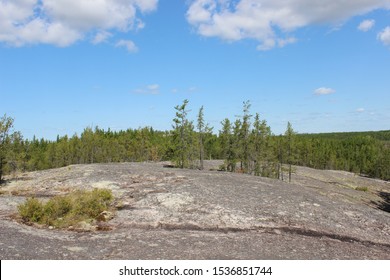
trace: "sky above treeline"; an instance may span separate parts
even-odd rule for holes
[[[0,113],[14,118],[14,128],[30,139],[34,136],[54,140],[57,136],[79,134],[87,127],[120,130],[150,126],[159,130],[171,130],[176,106],[189,99],[189,117],[195,121],[199,109],[203,104],[205,118],[217,134],[225,117],[233,120],[241,115],[243,102],[250,100],[252,114],[259,113],[261,118],[266,120],[275,134],[283,133],[289,120],[298,133],[382,130],[390,130],[390,0],[279,0],[38,0],[0,0]]]

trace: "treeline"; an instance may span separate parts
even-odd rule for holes
[[[118,131],[104,130],[98,127],[92,128],[88,127],[79,135],[57,137],[55,141],[34,138],[25,140],[20,132],[12,132],[13,119],[4,115],[0,120],[0,181],[5,174],[54,168],[75,164],[152,161],[172,161],[177,167],[204,169],[204,159],[220,159],[225,162],[220,166],[221,170],[289,180],[293,173],[293,165],[307,166],[319,169],[340,169],[390,181],[390,131],[346,133],[297,134],[289,122],[283,135],[274,135],[266,121],[261,119],[259,113],[251,114],[249,101],[243,103],[242,115],[234,120],[224,119],[221,123],[221,128],[217,135],[213,133],[213,129],[206,122],[204,116],[204,108],[200,107],[196,121],[188,120],[188,99],[176,107],[171,131],[157,131],[150,127]]]
[[[13,133],[9,138],[8,152],[3,158],[3,162],[6,163],[3,170],[7,173],[19,171],[29,171],[56,168],[74,164],[106,163],[115,162],[158,161],[167,159],[167,152],[169,149],[169,132],[156,131],[148,127],[133,130],[129,129],[125,131],[114,132],[110,130],[106,131],[97,127],[93,129],[89,127],[82,132],[80,136],[76,134],[71,137],[65,136],[61,137],[57,137],[56,141],[50,141],[43,139],[38,139],[34,137],[32,140],[23,139],[20,133]]]
[[[300,136],[310,138],[323,138],[339,140],[344,140],[349,138],[360,137],[366,137],[368,136],[378,140],[388,142],[390,143],[390,130],[385,130],[387,131],[375,131],[353,132],[343,132],[323,133],[301,134],[300,135]]]
[[[352,136],[348,138],[339,139],[298,136],[296,148],[296,164],[321,169],[332,169],[348,171],[375,178],[380,178],[386,180],[390,180],[390,146],[383,141],[376,139],[371,136]]]

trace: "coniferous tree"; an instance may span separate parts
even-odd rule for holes
[[[249,110],[251,106],[250,102],[248,101],[247,101],[243,103],[243,112],[242,121],[239,133],[239,143],[240,151],[241,169],[243,173],[251,173],[250,150],[250,139],[249,141],[250,129],[251,125],[250,120],[251,116]]]
[[[291,182],[292,169],[292,165],[294,158],[294,144],[295,133],[290,122],[288,122],[286,132],[285,131],[286,143],[287,161],[289,169],[289,182]]]
[[[252,146],[251,161],[252,161],[254,162],[253,167],[253,171],[255,176],[260,176],[261,174],[261,160],[262,162],[261,153],[263,148],[262,145],[262,140],[261,123],[260,118],[258,113],[256,113],[253,124],[253,128],[252,132],[250,136],[251,148]]]
[[[13,126],[13,124],[14,120],[6,115],[4,115],[0,120],[0,185],[3,179],[3,170],[6,163],[6,158],[8,150],[10,146],[10,142],[9,135],[10,131]]]
[[[284,136],[273,136],[267,123],[257,114],[251,123],[250,102],[244,102],[243,115],[232,124],[227,118],[221,123],[222,127],[218,135],[214,135],[204,122],[203,107],[199,111],[196,133],[192,121],[188,120],[187,99],[182,105],[176,106],[176,115],[172,131],[156,131],[148,127],[115,132],[98,128],[86,128],[80,136],[58,136],[55,141],[34,138],[24,140],[20,132],[10,133],[13,120],[5,116],[0,119],[0,177],[13,172],[38,170],[59,167],[72,164],[111,162],[159,160],[172,160],[180,167],[195,167],[198,162],[208,157],[218,158],[224,160],[224,169],[235,173],[237,162],[241,162],[241,172],[262,176],[283,178],[282,163],[288,167],[289,180],[291,182],[292,164],[324,169],[340,169],[390,181],[390,132],[327,133],[323,134],[295,134],[289,122]]]
[[[232,130],[232,139],[231,137],[232,145],[233,157],[232,172],[235,172],[237,163],[240,161],[240,170],[237,170],[242,173],[243,172],[243,168],[242,155],[242,150],[241,141],[242,123],[240,119],[236,119]]]
[[[212,129],[204,120],[204,107],[202,106],[199,111],[197,121],[198,136],[199,156],[200,164],[199,169],[202,170],[204,169],[205,148],[205,144],[206,144],[208,139],[206,138],[210,138],[210,134],[212,133]]]
[[[189,111],[187,110],[188,100],[184,100],[182,105],[175,106],[176,111],[176,115],[172,122],[174,122],[173,129],[174,127],[173,136],[174,156],[174,160],[177,166],[181,168],[185,168],[194,166],[192,162],[194,156],[193,151],[194,140],[193,142],[194,135],[193,132],[194,131],[192,122],[188,120],[187,116]]]
[[[284,150],[284,139],[282,135],[281,135],[276,138],[277,144],[278,165],[278,179],[284,181],[283,169],[283,165],[284,157],[283,158]]]
[[[221,151],[222,159],[224,159],[224,169],[231,172],[235,171],[236,159],[235,152],[234,139],[232,133],[232,128],[230,120],[226,118],[221,122],[222,126],[222,130],[220,130],[219,135],[219,137],[221,145]]]
[[[5,173],[11,173],[15,174],[18,171],[24,171],[26,168],[26,154],[25,143],[22,134],[19,132],[15,132],[10,134],[7,141],[5,157],[5,161],[6,165],[2,167],[5,171]]]
[[[256,176],[272,177],[276,177],[277,171],[276,169],[277,167],[275,163],[275,156],[270,142],[271,132],[270,128],[267,124],[265,120],[260,120],[259,114],[257,113],[254,118],[253,129],[251,135],[252,157],[254,172]]]
[[[199,137],[199,156],[200,164],[199,169],[202,170],[204,169],[204,143],[205,125],[204,120],[203,105],[199,110],[197,122],[198,133]]]

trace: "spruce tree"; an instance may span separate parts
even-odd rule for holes
[[[292,165],[294,158],[294,145],[295,133],[290,122],[288,122],[286,132],[285,131],[286,143],[287,161],[289,168],[289,182],[291,182],[292,169]]]
[[[249,110],[251,106],[249,99],[248,101],[244,102],[243,103],[243,113],[241,127],[239,134],[240,157],[241,163],[241,168],[244,173],[251,173],[250,154],[250,143],[249,139],[251,123],[250,122],[251,116]]]
[[[176,111],[176,115],[172,122],[174,122],[173,129],[173,141],[174,161],[178,167],[183,168],[192,167],[193,153],[193,147],[194,143],[193,138],[193,124],[188,120],[187,116],[189,111],[187,110],[188,100],[184,100],[182,105],[175,106]]]

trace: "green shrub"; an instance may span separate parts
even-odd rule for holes
[[[59,226],[61,221],[71,212],[73,206],[72,205],[72,201],[70,196],[69,195],[67,196],[58,196],[51,199],[44,205],[44,217],[42,222],[45,224],[55,226]]]
[[[24,221],[42,224],[63,228],[75,225],[82,221],[92,221],[98,218],[101,213],[109,209],[110,205],[113,200],[113,196],[111,190],[105,189],[95,189],[91,191],[76,191],[66,195],[54,197],[49,200],[45,204],[35,198],[30,198],[24,203],[18,206],[19,215],[21,216]]]
[[[113,198],[111,191],[106,189],[95,189],[91,192],[80,192],[74,195],[74,205],[73,212],[75,215],[86,216],[92,218],[96,218],[102,211],[106,211]]]
[[[42,219],[44,215],[44,207],[42,203],[38,199],[34,198],[29,198],[25,203],[18,206],[18,211],[20,215],[24,221],[33,222],[41,222]]]

